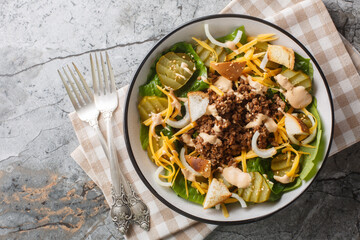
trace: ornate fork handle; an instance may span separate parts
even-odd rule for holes
[[[132,213],[128,205],[128,202],[126,194],[124,190],[124,186],[122,184],[121,186],[121,190],[120,194],[118,194],[112,189],[111,195],[112,193],[113,204],[111,210],[111,217],[113,222],[114,222],[118,229],[122,234],[126,234],[130,224],[130,220],[132,219]]]
[[[150,227],[150,212],[148,208],[138,196],[130,183],[131,182],[126,181],[129,186],[131,193],[128,200],[129,201],[129,205],[132,211],[134,217],[131,219],[143,229],[147,231],[149,231]]]
[[[148,231],[150,228],[150,213],[147,206],[144,203],[138,196],[135,191],[131,184],[127,179],[121,170],[118,163],[118,159],[115,145],[113,141],[111,122],[111,118],[112,114],[110,113],[105,113],[104,117],[106,120],[108,136],[108,143],[110,151],[111,172],[113,180],[113,185],[116,186],[119,182],[124,188],[128,203],[129,208],[131,209],[132,215],[132,221],[137,224],[143,229]]]

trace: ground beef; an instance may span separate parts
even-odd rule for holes
[[[257,113],[261,113],[270,117],[278,119],[282,117],[286,104],[276,93],[271,99],[265,95],[257,94],[246,81],[241,80],[238,89],[220,96],[210,89],[208,89],[209,99],[209,104],[214,104],[221,119],[217,119],[210,115],[205,115],[197,120],[197,126],[189,132],[194,137],[195,148],[204,158],[209,159],[214,167],[231,164],[233,163],[233,158],[240,155],[242,150],[248,151],[251,150],[251,142],[253,134],[258,130],[260,134],[258,141],[258,147],[263,148],[277,145],[272,134],[267,129],[264,125],[259,126],[255,128],[246,129],[245,126],[256,118]],[[204,143],[204,140],[197,134],[206,133],[212,135],[217,135],[222,144],[217,144]],[[220,130],[216,132],[213,128],[216,124]]]

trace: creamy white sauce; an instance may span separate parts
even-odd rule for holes
[[[154,114],[155,113],[151,113],[151,116],[152,124],[155,128],[155,126],[160,125],[164,123],[163,119],[160,113]]]
[[[249,75],[247,80],[248,80],[250,86],[254,89],[253,91],[258,94],[262,95],[263,94],[267,91],[267,87],[258,82],[252,80],[251,76]]]
[[[312,98],[311,93],[310,95],[303,86],[297,86],[288,91],[284,94],[285,96],[288,100],[290,105],[296,109],[300,109],[305,107],[309,105],[312,101]]]
[[[191,75],[194,73],[189,69],[187,64],[184,62],[181,63],[181,68],[185,70],[185,71]]]
[[[215,118],[220,121],[222,119],[218,114],[216,107],[216,105],[214,104],[210,104],[212,105],[208,105],[205,113],[207,115],[211,115]]]
[[[204,141],[204,143],[208,143],[214,145],[214,144],[217,145],[221,145],[222,143],[220,139],[215,135],[210,135],[206,133],[200,133],[199,135]]]
[[[182,168],[181,170],[185,178],[190,181],[195,181],[196,179],[196,175],[192,172],[189,170],[185,168]]]
[[[215,124],[214,125],[212,129],[215,133],[217,136],[220,132],[221,134],[221,130],[219,125]]]
[[[181,139],[182,137],[182,141],[188,146],[191,147],[195,147],[195,145],[192,138],[191,138],[190,134],[182,134]]]
[[[294,87],[288,79],[288,78],[281,74],[278,74],[278,75],[274,77],[278,83],[279,83],[281,87],[287,90],[287,91],[293,88]]]
[[[287,90],[284,94],[289,103],[292,107],[296,109],[300,109],[305,107],[309,105],[312,101],[312,95],[308,93],[304,87],[302,86],[297,86],[295,87],[289,80],[289,79],[281,74],[278,74],[275,78],[278,83],[279,83],[281,87],[282,87]]]
[[[274,179],[277,181],[282,183],[285,184],[289,183],[293,181],[293,178],[291,178],[285,174],[285,175],[281,177],[276,175],[274,175]]]
[[[261,114],[257,114],[255,119],[251,122],[250,122],[244,127],[247,128],[254,128],[262,125],[263,121],[266,120],[267,116],[260,113]]]
[[[227,181],[231,184],[238,187],[239,188],[246,188],[250,186],[251,182],[251,178],[250,174],[246,173],[245,173],[238,168],[231,166],[232,167],[228,167],[224,168],[222,174],[226,181]]]
[[[236,46],[236,44],[232,41],[226,41],[225,43],[227,47],[228,48],[232,50],[233,51],[237,49]]]
[[[260,114],[257,114],[255,119],[251,122],[250,122],[244,127],[247,128],[255,128],[262,125],[264,122],[265,127],[267,128],[269,132],[276,132],[277,128],[277,125],[273,119],[263,114],[259,113]]]
[[[175,95],[173,90],[171,89],[169,93],[170,97],[171,96],[173,100],[171,103],[171,104],[174,108],[179,110],[179,115],[182,116],[181,109],[181,104],[178,99]]]
[[[274,119],[268,117],[264,124],[266,128],[267,128],[269,132],[276,132],[278,127],[275,121],[274,120]]]
[[[187,102],[188,100],[188,98],[182,97],[178,97],[178,101],[179,100],[183,102]]]
[[[245,75],[241,75],[241,77],[240,78],[246,82],[247,84],[248,82],[248,80]]]
[[[238,92],[234,92],[234,95],[241,100],[243,100],[244,99],[244,95]]]
[[[182,74],[175,73],[176,76],[182,78],[182,79],[186,79],[185,76],[181,75]]]
[[[222,76],[221,75],[213,85],[220,89],[222,91],[226,93],[226,92],[230,92],[233,91],[232,86],[232,81]]]

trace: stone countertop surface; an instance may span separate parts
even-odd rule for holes
[[[67,115],[74,110],[55,70],[74,61],[80,67],[88,66],[88,53],[106,49],[111,55],[118,87],[126,85],[148,50],[163,36],[177,26],[196,17],[217,13],[228,4],[229,0],[177,1],[166,0],[162,1],[125,0],[119,1],[63,1],[47,0],[29,1],[21,0],[17,1],[3,0],[0,4],[0,222],[0,239],[122,239],[108,216],[109,209],[100,190],[69,155],[79,145]],[[327,160],[319,176],[306,193],[292,205],[268,218],[251,224],[219,227],[205,239],[360,239],[360,144],[356,144]],[[360,0],[324,0],[338,30],[360,51]]]

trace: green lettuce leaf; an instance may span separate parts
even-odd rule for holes
[[[141,124],[140,131],[140,138],[141,144],[143,149],[146,150],[148,146],[149,142],[149,127],[144,125],[145,124]]]
[[[306,181],[310,179],[315,175],[317,171],[317,167],[318,163],[322,160],[325,153],[325,140],[322,136],[322,128],[321,121],[320,117],[316,108],[317,106],[316,98],[314,97],[313,101],[309,107],[307,108],[309,112],[310,112],[314,115],[317,120],[318,124],[317,129],[318,132],[316,138],[310,145],[315,146],[315,148],[310,148],[302,147],[298,150],[310,153],[310,155],[304,155],[301,164],[301,169],[302,169],[299,175],[301,179],[306,180]]]
[[[268,184],[272,192],[270,196],[269,202],[270,201],[274,201],[278,200],[281,196],[286,185],[280,183],[274,180],[273,176],[275,175],[271,169],[271,159],[263,159],[259,157],[256,158],[250,159],[247,162],[247,171],[250,172],[258,172],[262,174],[263,175],[265,174],[270,181]]]
[[[230,41],[234,40],[238,32],[238,31],[242,31],[242,35],[240,41],[241,44],[245,44],[247,41],[247,35],[246,35],[244,26],[239,26],[241,27],[236,28],[233,32],[225,36],[218,38],[217,40],[224,43],[224,42],[229,41]]]
[[[186,193],[185,183],[185,179],[182,173],[180,171],[176,178],[172,187],[172,188],[176,194],[182,198],[186,199],[190,201],[199,204],[203,205],[202,204],[205,198],[205,194],[203,195],[200,194],[196,188],[191,187],[191,183],[190,181],[186,181],[187,183],[189,195],[188,197]]]
[[[295,51],[295,59],[294,70],[301,70],[311,78],[309,79],[313,79],[313,67],[311,62],[310,59],[307,59],[303,57],[297,53]]]
[[[157,87],[157,85],[162,86],[157,74],[154,74],[148,83],[143,85],[139,87],[139,92],[140,96],[152,96],[165,97],[165,96]]]

